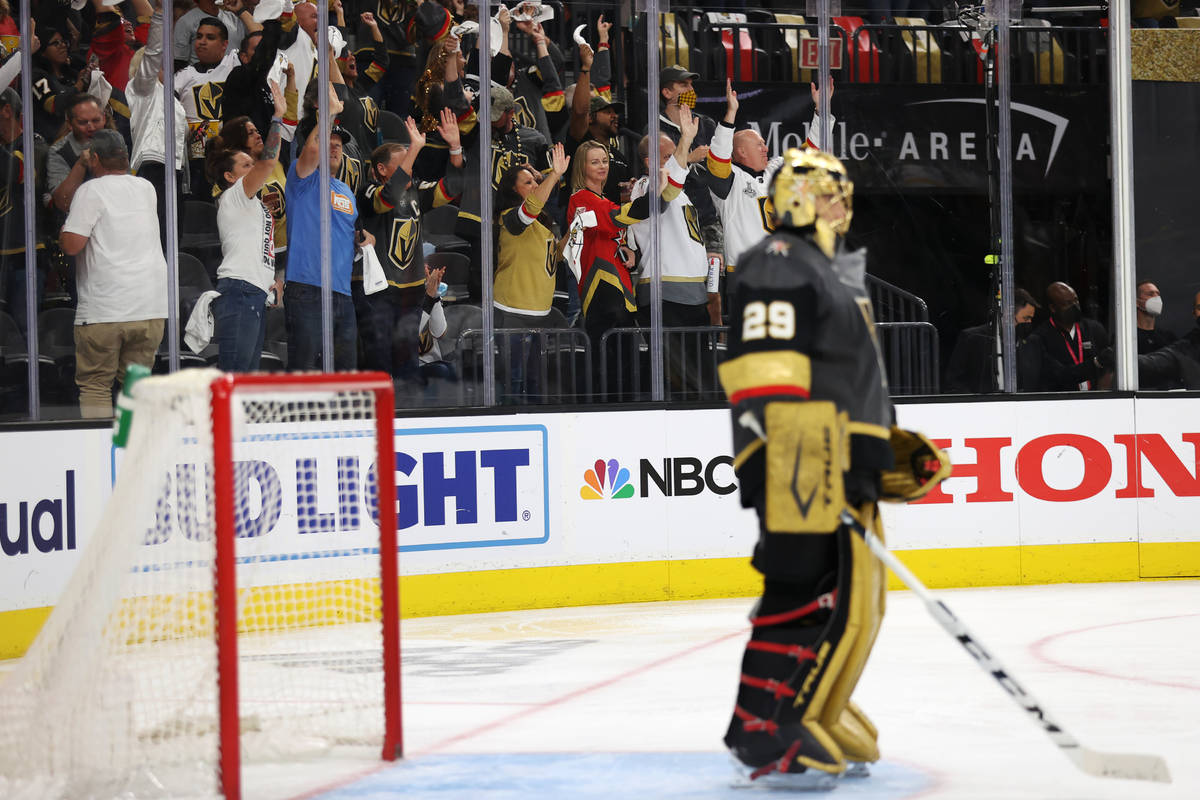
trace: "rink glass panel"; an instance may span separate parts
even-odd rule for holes
[[[875,312],[893,395],[947,394],[946,372],[961,332],[992,319],[1001,197],[989,192],[985,67],[979,33],[952,24],[941,9],[911,9],[898,19],[877,8],[843,4],[829,9],[834,123],[829,147],[845,161],[856,185],[855,218],[848,243],[868,249]],[[1012,152],[1012,216],[1013,284],[1031,292],[1044,307],[1046,285],[1060,279],[1076,288],[1086,316],[1100,321],[1114,338],[1111,180],[1108,171],[1109,84],[1107,31],[1097,14],[1038,15],[1013,26],[1011,37]],[[773,156],[804,140],[813,109],[808,87],[817,75],[817,5],[757,7],[567,5],[543,26],[561,54],[564,89],[575,82],[579,61],[572,34],[579,23],[595,47],[599,14],[610,21],[611,96],[625,106],[620,122],[631,150],[648,127],[651,61],[661,68],[677,63],[696,73],[696,111],[718,121],[724,113],[724,79],[731,76],[743,100],[738,122],[757,122]],[[398,375],[397,410],[499,404],[594,405],[600,391],[600,354],[579,330],[554,329],[517,336],[496,333],[481,258],[473,259],[465,303],[458,284],[448,288],[449,329],[440,344],[454,379]],[[1157,280],[1165,298],[1162,324],[1180,335],[1190,328],[1194,287],[1187,276],[1187,227],[1177,217],[1190,168],[1175,135],[1180,120],[1160,109],[1188,107],[1170,98],[1196,85],[1141,71],[1134,83],[1139,249],[1143,266],[1135,277]],[[16,312],[8,257],[0,414],[7,420],[78,418],[72,325],[73,266],[46,247],[36,255],[46,277],[29,321]],[[723,331],[703,326],[665,333],[658,292],[643,307],[640,329],[612,333],[612,357],[621,359],[622,385],[615,399],[677,404],[722,402],[714,366],[724,355]],[[187,199],[178,207],[176,277],[171,283],[168,327],[155,367],[162,372],[207,363],[214,353],[193,354],[181,339],[203,273],[214,284],[221,248],[202,209]],[[263,369],[287,367],[281,309],[270,311]],[[55,240],[62,216],[37,200],[33,214],[40,242]],[[513,26],[510,45],[518,65],[534,59],[532,40]],[[439,252],[454,252],[460,221],[443,219]],[[468,152],[468,172],[480,186],[489,180],[493,166]],[[560,189],[550,203],[561,236],[569,189]],[[575,314],[569,283],[561,280],[556,304],[568,319]],[[492,225],[500,210],[493,205],[491,219],[480,226],[480,248],[495,249]],[[638,255],[643,277],[659,257],[650,247]],[[639,169],[636,151],[625,155]]]

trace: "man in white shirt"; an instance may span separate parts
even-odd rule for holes
[[[96,132],[85,154],[92,177],[75,192],[59,241],[64,252],[77,258],[78,303],[75,317],[76,381],[79,387],[81,415],[85,418],[112,417],[112,385],[132,362],[152,367],[156,351],[162,339],[167,311],[167,269],[156,225],[149,224],[156,212],[156,192],[148,181],[128,174],[128,150],[119,133],[106,129]]]

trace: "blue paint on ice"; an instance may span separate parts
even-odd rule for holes
[[[728,757],[722,753],[640,753],[469,754],[424,756],[402,761],[340,788],[322,794],[313,800],[392,800],[401,796],[407,800],[541,800],[605,798],[716,800],[751,800],[764,794],[764,790],[733,786],[737,779]],[[840,780],[834,791],[837,798],[902,800],[929,789],[934,779],[911,766],[884,761],[871,766],[871,777]],[[767,791],[774,799],[792,792]],[[820,797],[827,792],[804,792],[807,797]]]

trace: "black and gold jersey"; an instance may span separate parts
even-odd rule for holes
[[[494,285],[494,306],[512,313],[530,316],[544,316],[552,306],[556,281],[556,237],[539,219],[543,204],[533,197],[529,197],[519,206],[504,210],[500,217],[497,264]]]
[[[765,406],[774,401],[829,401],[846,417],[850,468],[872,470],[888,469],[893,462],[888,433],[895,417],[875,330],[871,304],[863,283],[864,263],[861,254],[839,250],[833,260],[793,229],[777,231],[747,250],[730,281],[730,334],[727,361],[721,366],[721,379],[733,409],[734,447],[743,503],[752,505],[765,477],[761,443],[753,429],[740,421],[747,411],[765,425]]]
[[[358,209],[364,229],[375,237],[375,249],[390,287],[413,295],[413,303],[417,301],[425,283],[424,262],[421,247],[421,213],[448,203],[460,193],[464,179],[464,169],[449,165],[443,180],[415,183],[402,169],[398,169],[386,184],[370,181],[359,195]],[[354,279],[361,280],[361,273]]]

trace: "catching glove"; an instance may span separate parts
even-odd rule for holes
[[[895,467],[884,471],[881,476],[882,500],[889,502],[910,502],[921,498],[951,474],[951,465],[948,455],[921,433],[905,430],[893,425],[890,430],[890,445],[894,453]]]

